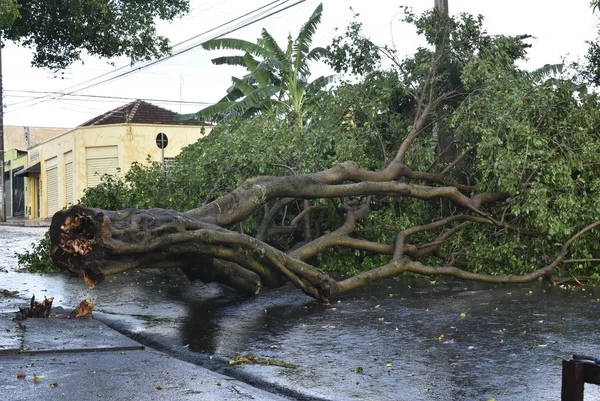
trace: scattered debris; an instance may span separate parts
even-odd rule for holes
[[[19,308],[19,311],[17,315],[17,320],[23,320],[29,318],[47,318],[50,316],[50,312],[54,298],[45,298],[41,303],[35,302],[35,294],[31,299],[29,307]]]
[[[80,305],[71,313],[71,317],[76,318],[92,318],[92,313],[94,308],[94,304],[92,300],[90,299],[86,299],[82,301],[81,301]]]
[[[13,297],[19,293],[19,291],[16,291],[2,290],[0,293],[1,296],[7,298]]]
[[[297,368],[297,365],[280,361],[270,359],[266,358],[254,357],[256,356],[250,354],[246,354],[233,359],[229,361],[229,365],[248,364],[261,364],[266,366],[271,365],[282,367],[291,368]]]
[[[47,298],[45,297],[41,303],[35,302],[35,296],[32,296],[29,307],[19,308],[19,312],[17,313],[16,320],[23,320],[29,318],[57,318],[61,319],[76,318],[92,318],[93,308],[94,310],[94,302],[90,299],[86,299],[82,301],[78,307],[69,314],[64,312],[64,308],[58,307],[56,308],[59,313],[51,313],[53,297]]]

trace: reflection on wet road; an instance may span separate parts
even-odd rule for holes
[[[0,226],[0,244],[11,244],[0,249],[0,267],[10,272],[0,274],[0,288],[21,290],[23,296],[55,296],[56,304],[71,308],[88,296],[96,301],[97,317],[145,344],[159,348],[179,358],[200,364],[265,388],[301,399],[356,400],[555,400],[560,398],[561,360],[575,353],[600,355],[598,327],[600,289],[575,289],[549,288],[541,283],[531,286],[495,286],[453,281],[431,283],[427,280],[406,278],[378,283],[335,300],[331,306],[321,305],[290,286],[263,292],[257,297],[247,299],[221,286],[192,283],[176,271],[132,271],[112,277],[91,290],[79,278],[62,274],[45,276],[13,272],[12,249],[28,247],[31,238],[43,236],[43,230]],[[253,365],[227,366],[229,360],[244,353],[298,365],[298,369]],[[585,401],[600,401],[600,387],[587,386]]]

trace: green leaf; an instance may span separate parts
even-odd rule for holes
[[[206,50],[238,50],[262,57],[268,57],[269,53],[265,49],[265,48],[259,45],[245,40],[232,38],[218,38],[206,42],[201,46]]]

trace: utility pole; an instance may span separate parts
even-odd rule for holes
[[[0,38],[0,222],[6,222],[6,192],[4,174],[4,137],[3,106],[3,90],[2,83],[3,79],[2,74],[2,43]]]
[[[448,5],[448,0],[434,0],[434,8],[440,11],[443,15],[448,16],[449,16]]]
[[[438,15],[437,20],[439,24],[435,42],[435,48],[436,62],[443,66],[448,56],[449,36],[448,26],[449,12],[448,0],[434,0],[434,10]],[[435,129],[437,132],[437,144],[436,155],[437,159],[443,163],[451,163],[457,156],[457,147],[455,143],[454,133],[449,127],[442,124],[435,123]]]
[[[434,10],[440,13],[443,17],[442,21],[444,22],[444,26],[440,27],[443,31],[443,35],[438,35],[435,45],[436,54],[440,55],[440,52],[444,50],[442,48],[447,41],[448,32],[445,28],[445,21],[449,16],[448,0],[434,0]]]
[[[448,0],[434,0],[434,10],[440,13],[443,17],[444,24],[445,26],[446,19],[449,18],[449,13]],[[444,26],[442,26],[443,34],[438,36],[435,46],[436,54],[439,55],[443,51],[442,47],[446,44],[448,35],[447,31]]]

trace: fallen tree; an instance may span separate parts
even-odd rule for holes
[[[198,197],[207,197],[206,203],[185,212],[164,208],[111,211],[77,206],[54,214],[51,227],[51,259],[55,265],[80,274],[92,287],[113,274],[139,268],[180,268],[192,279],[220,282],[250,295],[289,281],[310,296],[327,303],[330,298],[372,282],[406,272],[446,276],[492,283],[524,283],[543,278],[553,282],[591,278],[600,259],[597,237],[600,180],[595,170],[600,149],[598,101],[593,94],[584,93],[578,82],[521,72],[513,64],[524,53],[520,39],[483,36],[476,22],[466,17],[459,28],[467,32],[453,39],[451,65],[441,73],[440,57],[421,48],[413,59],[398,65],[402,73],[373,72],[362,84],[346,86],[330,97],[319,94],[320,105],[311,117],[311,125],[294,132],[297,120],[286,126],[283,118],[260,115],[248,133],[216,128],[204,142],[183,152],[182,160],[191,156],[192,162],[182,167],[175,191],[186,189],[185,179],[204,178]],[[349,249],[359,255],[355,263],[365,265],[359,274],[338,281],[318,268],[338,255],[332,249]],[[247,165],[258,171],[279,168],[291,175],[257,175],[222,196],[212,194]],[[431,160],[440,131],[452,132],[455,160]],[[355,161],[329,163],[330,168],[303,174],[295,171],[306,169],[306,159],[316,158],[315,167],[344,156],[353,147],[358,148]],[[279,136],[278,125],[290,131]],[[294,154],[304,145],[311,148]]]
[[[582,235],[600,225],[596,222],[582,229],[563,244],[555,259],[547,265],[524,275],[493,275],[473,273],[456,266],[451,256],[443,254],[440,250],[446,239],[470,224],[494,225],[521,235],[539,235],[499,221],[486,211],[486,206],[507,200],[511,194],[503,192],[477,193],[475,188],[447,181],[442,174],[415,172],[404,164],[405,154],[414,140],[420,135],[432,109],[447,96],[433,100],[424,108],[411,133],[406,137],[392,162],[382,171],[365,171],[353,162],[341,163],[327,170],[311,174],[279,177],[261,176],[250,179],[233,191],[199,208],[182,213],[164,209],[107,211],[77,206],[55,214],[51,226],[51,257],[54,264],[82,275],[88,284],[94,286],[110,275],[137,268],[182,268],[189,276],[206,282],[217,281],[250,294],[257,294],[262,286],[277,287],[283,282],[282,277],[290,281],[311,297],[327,302],[329,298],[364,285],[369,282],[407,272],[432,275],[444,275],[493,283],[524,283],[543,277],[553,280],[552,273],[557,266],[569,262],[566,258],[570,245]],[[357,203],[345,202],[345,221],[340,227],[287,252],[279,250],[260,239],[229,229],[260,210],[264,210],[261,226],[272,227],[275,212],[295,200],[346,198],[363,199]],[[393,244],[371,242],[353,236],[357,222],[369,215],[373,197],[409,197],[428,201],[443,199],[455,205],[461,212],[423,225],[399,230]],[[305,262],[330,247],[346,247],[390,255],[389,262],[377,268],[341,281],[337,281]],[[433,242],[417,244],[410,243],[411,236],[420,232],[435,231],[445,229]],[[439,266],[428,266],[416,260],[433,255],[448,262]],[[320,209],[309,205],[297,216],[294,226]],[[417,180],[430,185],[402,182],[405,180]]]

